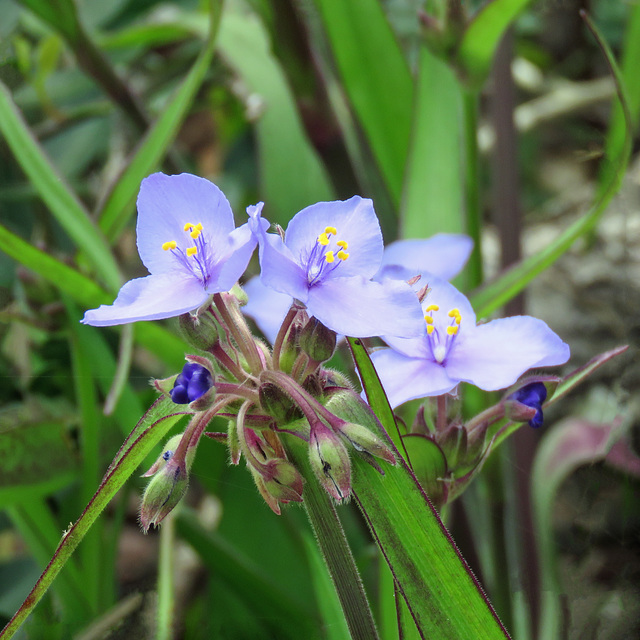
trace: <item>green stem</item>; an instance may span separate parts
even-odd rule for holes
[[[304,492],[304,504],[307,514],[335,587],[353,640],[377,640],[379,637],[361,579],[336,510],[333,504],[318,482],[310,467],[304,447],[291,437],[287,451],[292,462],[302,473],[306,481]]]
[[[170,514],[163,522],[160,532],[159,566],[158,573],[158,596],[156,618],[157,625],[156,640],[171,640],[173,636],[174,608],[174,581],[173,577],[175,534],[175,524],[173,514]]]
[[[474,247],[468,263],[467,270],[468,287],[472,289],[480,285],[483,280],[483,275],[481,241],[482,211],[480,192],[479,159],[479,152],[477,140],[478,118],[478,94],[472,90],[465,90],[463,97],[464,119],[464,133],[466,157],[465,161],[466,173],[465,177],[466,215],[466,232],[474,240]]]

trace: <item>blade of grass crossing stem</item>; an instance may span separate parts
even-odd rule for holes
[[[356,2],[345,2],[341,0],[314,0],[322,19],[345,90],[372,149],[395,205],[399,204],[402,192],[403,176],[408,153],[414,94],[412,77],[407,62],[378,0],[360,0]]]
[[[0,224],[0,245],[5,253],[69,295],[84,309],[93,308],[112,301],[113,297],[92,280],[44,252],[34,247],[4,227]],[[173,366],[180,363],[188,346],[180,339],[156,323],[139,322],[136,331],[137,343],[151,350],[165,362]]]
[[[84,207],[66,185],[47,157],[11,98],[10,92],[4,84],[0,83],[0,129],[16,159],[45,204],[79,249],[86,254],[100,280],[111,290],[115,292],[119,289],[121,278],[114,258],[104,237],[93,223]]]
[[[185,79],[144,138],[124,171],[118,177],[99,209],[99,226],[111,242],[115,241],[133,213],[135,200],[142,179],[152,172],[160,163],[170,147],[193,103],[194,98],[203,81],[212,60],[223,2],[210,2],[210,17],[209,32],[202,50]]]
[[[481,637],[486,640],[509,637],[469,567],[464,561],[423,490],[399,454],[396,467],[385,466],[384,477],[362,458],[353,458],[353,494],[387,563],[393,574],[399,589],[420,632],[431,640]],[[389,434],[394,431],[394,422],[385,396],[369,392],[380,386],[377,376],[373,376],[369,357],[359,340],[349,339],[361,378],[367,390],[370,405]],[[355,414],[343,418],[357,423],[367,418]]]
[[[413,120],[412,139],[404,182],[403,200],[401,210],[401,238],[426,238],[438,232],[464,233],[464,216],[462,195],[464,191],[461,150],[462,134],[460,127],[462,111],[462,98],[459,84],[451,68],[423,47],[420,54],[420,64]]]
[[[310,143],[305,131],[293,96],[281,67],[272,53],[267,31],[258,19],[248,20],[246,14],[227,10],[223,16],[218,41],[220,51],[231,67],[239,74],[254,98],[259,98],[258,115],[255,122],[259,153],[261,198],[267,202],[270,210],[270,220],[284,226],[296,212],[314,202],[333,199],[334,192],[326,171],[317,153]]]
[[[310,533],[302,531],[302,540],[311,571],[314,590],[322,619],[322,627],[325,633],[326,640],[343,640],[350,637],[349,632],[341,606],[326,566],[315,540]]]
[[[174,413],[174,404],[165,398],[154,403],[132,432],[133,437],[127,440],[127,446],[119,451],[97,491],[78,520],[66,531],[49,564],[25,601],[0,634],[0,640],[8,640],[12,637],[35,607],[102,511],[155,446],[165,437],[181,416]]]
[[[626,134],[617,156],[610,159],[616,170],[611,172],[609,183],[593,204],[588,212],[570,226],[542,250],[507,271],[495,281],[482,288],[469,298],[479,318],[491,313],[513,298],[521,291],[540,273],[552,264],[569,249],[573,242],[593,229],[622,184],[629,161],[631,150],[633,125],[631,118],[623,80],[612,52],[593,23],[582,14],[602,50],[613,73],[619,98],[623,108],[626,126]]]
[[[478,12],[465,30],[458,52],[458,60],[466,74],[467,79],[473,88],[479,89],[484,82],[489,72],[494,55],[504,33],[515,18],[521,13],[531,0],[494,0],[485,4]]]

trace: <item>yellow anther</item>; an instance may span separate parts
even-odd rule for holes
[[[318,238],[318,243],[324,246],[328,245],[329,243],[329,239],[327,235],[327,233],[322,233]]]
[[[337,234],[337,230],[335,227],[331,226],[327,226],[325,229],[325,234],[331,234],[335,235]]]
[[[425,310],[425,312],[438,311],[439,311],[439,306],[436,304],[430,304]]]
[[[456,325],[460,325],[461,321],[461,317],[459,314],[457,317],[456,315],[455,321]]]
[[[196,227],[190,232],[191,239],[197,239],[201,233],[201,230]]]
[[[341,250],[337,253],[337,257],[341,260],[343,261],[346,260],[349,256],[349,254],[342,250]]]
[[[190,231],[195,227],[195,225],[191,223],[185,223],[183,229],[185,232]]]
[[[165,251],[174,250],[177,246],[177,245],[176,241],[172,240],[173,241],[168,241],[162,244],[162,249]]]
[[[427,328],[427,332],[429,336],[430,335],[434,332],[435,328],[433,325],[429,324],[428,324],[426,328]]]
[[[348,249],[348,245],[347,241],[341,240],[340,240],[336,242],[337,246],[341,247],[342,249],[346,250]]]
[[[458,332],[459,327],[456,325],[452,326],[447,327],[447,334],[452,336],[457,334]]]
[[[432,325],[434,321],[434,320],[432,316],[424,316],[424,318],[426,322],[428,325]]]
[[[335,259],[333,250],[326,253],[325,258],[328,263],[333,263]]]
[[[190,257],[196,254],[198,250],[196,246],[187,248],[186,253],[187,256]]]
[[[451,317],[459,317],[460,315],[459,309],[455,308],[453,308],[448,312],[448,316]]]
[[[203,229],[203,225],[200,223],[198,223],[195,227],[197,230],[202,231]]]

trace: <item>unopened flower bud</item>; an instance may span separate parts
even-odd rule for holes
[[[464,462],[467,452],[467,431],[463,425],[452,423],[436,436],[437,443],[440,447],[446,459],[448,469],[455,470],[459,463]]]
[[[547,388],[543,382],[537,381],[525,385],[508,396],[504,402],[506,415],[512,420],[522,422],[527,421],[531,427],[538,428],[543,425],[543,418],[542,405],[545,401],[547,397]]]
[[[187,362],[184,366],[182,372],[175,379],[173,388],[170,392],[171,399],[177,404],[187,404],[192,403],[206,394],[213,387],[213,378],[211,372],[202,365],[195,362]]]
[[[170,438],[165,445],[161,454],[152,466],[142,477],[150,477],[154,475],[167,464],[167,463],[173,456],[178,446],[183,434],[179,434]]]
[[[303,481],[301,474],[297,470],[289,461],[282,459],[272,459],[265,465],[265,469],[261,471],[266,490],[280,502],[302,501]]]
[[[361,425],[353,423],[344,423],[340,428],[340,434],[358,451],[367,453],[380,458],[393,465],[396,463],[395,456],[389,447],[378,437],[367,428]]]
[[[184,464],[180,464],[172,458],[153,476],[146,489],[142,501],[140,513],[140,522],[145,534],[152,525],[158,526],[162,521],[177,505],[186,493],[189,481],[187,471]]]
[[[267,382],[260,385],[259,390],[260,403],[263,411],[280,423],[285,423],[292,419],[291,414],[294,404],[288,395],[278,386],[270,382]]]
[[[306,353],[314,362],[320,363],[329,360],[333,355],[335,351],[337,340],[335,332],[329,329],[314,317],[311,317],[301,331],[299,338],[299,345],[302,351]]]
[[[347,450],[339,437],[323,424],[317,423],[311,429],[309,452],[309,459],[313,470],[322,486],[335,500],[340,501],[346,500],[350,496],[351,488],[351,464]]]
[[[214,317],[208,311],[197,316],[187,313],[180,315],[178,320],[181,333],[186,341],[191,345],[200,350],[206,351],[212,348],[219,340],[220,329]]]

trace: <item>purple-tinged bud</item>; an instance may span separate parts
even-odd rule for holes
[[[341,372],[331,369],[322,368],[319,373],[323,388],[331,387],[335,387],[352,390],[354,386],[349,378]]]
[[[314,362],[320,363],[329,360],[335,352],[337,341],[336,333],[328,328],[315,318],[311,317],[301,331],[299,338],[299,345],[302,351],[306,353]]]
[[[248,467],[254,480],[256,487],[263,498],[271,510],[277,515],[281,515],[281,509],[278,501],[267,489],[263,478],[259,471],[249,464]]]
[[[143,496],[140,514],[140,523],[146,534],[151,526],[158,526],[162,521],[177,505],[186,493],[189,482],[188,474],[184,464],[180,464],[172,457],[167,462],[152,478],[147,487]]]
[[[174,382],[174,386],[170,392],[170,396],[173,402],[177,404],[190,404],[202,397],[213,387],[213,378],[211,372],[199,363],[190,361],[185,364],[182,371],[177,377]]]
[[[489,425],[489,421],[483,421],[467,431],[467,450],[466,461],[470,464],[475,463],[483,453],[486,447],[486,437]]]
[[[459,424],[451,423],[443,431],[437,434],[436,440],[447,460],[447,465],[449,469],[456,469],[459,463],[464,462],[467,452],[467,432],[464,426]]]
[[[309,447],[309,459],[312,468],[323,488],[337,501],[344,501],[349,498],[351,491],[351,465],[347,449],[336,434],[321,423],[316,423],[311,427]]]
[[[543,417],[542,406],[547,397],[547,388],[544,383],[540,381],[536,381],[525,385],[509,395],[504,402],[506,414],[509,418],[515,421],[527,421],[530,426],[537,429],[543,425]]]
[[[205,312],[196,316],[189,313],[182,314],[178,319],[180,331],[186,342],[198,349],[205,351],[210,349],[219,342],[220,328],[213,315],[209,312]]]
[[[266,490],[275,498],[281,502],[302,502],[303,480],[301,475],[293,465],[289,461],[282,459],[272,459],[265,465],[265,469],[261,470],[261,474],[263,478]]]
[[[179,434],[170,438],[165,445],[162,453],[148,471],[141,476],[144,477],[150,477],[156,474],[161,469],[164,467],[174,454],[178,446],[183,434]]]
[[[380,458],[393,465],[396,464],[395,456],[389,447],[378,437],[367,428],[361,425],[353,423],[345,423],[339,427],[339,432],[357,451],[367,453],[376,457]]]
[[[280,387],[275,384],[270,382],[260,384],[259,391],[260,404],[263,411],[280,423],[285,423],[293,419],[292,412],[295,408],[295,406],[291,399]]]

